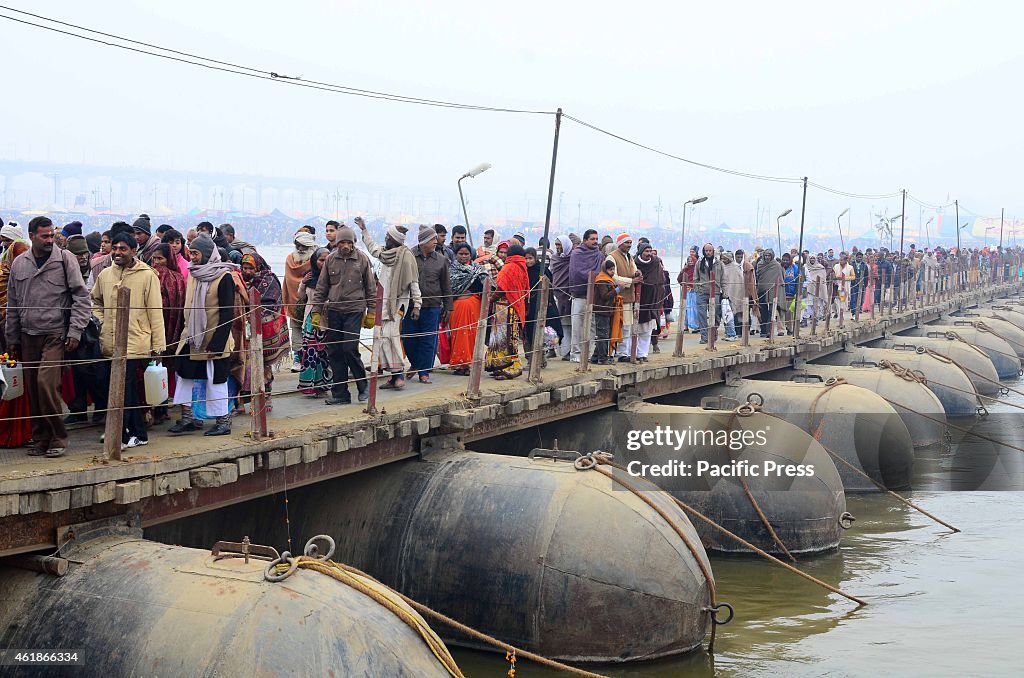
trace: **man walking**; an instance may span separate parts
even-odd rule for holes
[[[34,445],[29,455],[55,457],[63,456],[68,438],[62,418],[61,373],[64,352],[77,350],[81,335],[90,317],[89,295],[76,260],[71,253],[54,246],[54,230],[52,221],[43,215],[30,220],[28,227],[31,248],[15,259],[11,266],[8,288],[8,310],[5,330],[7,343],[13,353],[21,359],[25,368],[25,386],[29,396]]]
[[[350,375],[356,381],[359,403],[368,400],[368,387],[364,365],[359,355],[359,338],[366,309],[374,304],[377,284],[368,256],[355,248],[355,233],[349,226],[339,226],[335,241],[336,247],[324,264],[312,298],[313,325],[315,329],[325,328],[333,380],[331,397],[325,401],[328,405],[351,404],[351,397],[348,385]]]
[[[106,361],[107,384],[111,379],[124,381],[124,409],[121,445],[123,449],[149,444],[141,405],[145,405],[143,396],[138,387],[141,375],[149,359],[163,353],[166,347],[160,281],[153,269],[136,258],[137,242],[126,233],[119,233],[112,238],[113,265],[102,271],[93,288],[91,296],[93,313],[101,322],[100,346],[104,357],[109,359],[113,355],[115,320],[119,288],[127,288],[131,291],[126,368],[124,374],[111,374],[111,361]]]
[[[437,349],[439,327],[442,319],[446,320],[452,305],[448,260],[436,250],[438,239],[434,228],[423,225],[418,232],[418,246],[414,252],[417,261],[419,286],[422,297],[422,305],[418,318],[406,315],[402,324],[403,345],[413,371],[418,371],[420,383],[431,384],[430,374]]]
[[[720,296],[723,279],[723,266],[721,260],[715,256],[715,247],[710,243],[705,243],[702,249],[702,257],[698,260],[694,277],[694,289],[696,293],[696,306],[700,336],[700,344],[708,344],[709,316],[709,305],[713,301],[714,305],[713,315],[710,319],[710,325],[717,329],[721,315]],[[711,296],[711,282],[713,278],[715,286],[714,300]]]

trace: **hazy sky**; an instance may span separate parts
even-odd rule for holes
[[[956,199],[980,214],[1024,213],[1017,167],[1024,150],[1021,131],[1024,4],[1007,2],[742,2],[588,3],[382,2],[72,2],[22,2],[14,7],[145,41],[295,76],[417,96],[566,112],[644,143],[711,164],[765,174],[799,177],[858,193],[890,193],[905,187],[928,203]],[[552,117],[474,112],[389,103],[253,80],[142,56],[0,20],[4,72],[0,109],[0,153],[4,156],[327,178],[451,190],[460,174],[482,160],[495,168],[465,186],[477,200],[529,196],[538,202],[546,195],[553,123]],[[799,212],[800,186],[764,183],[708,172],[628,146],[566,121],[563,125],[556,190],[564,193],[565,218],[575,217],[577,202],[611,204],[652,219],[658,197],[678,215],[680,201],[704,193],[712,196],[700,213],[704,219],[765,203]],[[828,223],[847,205],[866,218],[870,205],[898,213],[899,200],[852,200],[812,190],[808,196],[808,219]]]

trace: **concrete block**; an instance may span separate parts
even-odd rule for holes
[[[70,508],[81,508],[92,505],[93,501],[93,486],[88,485],[71,488],[70,504]],[[0,498],[1,503],[3,498]]]
[[[140,479],[141,497],[146,498],[153,496],[153,478],[143,478],[145,479]]]
[[[341,436],[337,436],[333,438],[331,451],[335,453],[346,452],[349,448],[349,437],[343,435]]]
[[[402,438],[403,437],[407,437],[412,435],[413,428],[413,424],[411,420],[404,420],[398,423],[396,431],[396,437]]]
[[[413,424],[417,434],[424,435],[428,433],[432,426],[432,417],[421,417],[413,420]]]
[[[663,367],[662,368],[658,368],[654,370],[654,379],[660,380],[664,379],[668,377],[668,369]]]
[[[61,490],[57,491],[48,491],[43,493],[42,502],[43,511],[49,513],[54,513],[66,510],[70,508],[70,490]]]
[[[473,423],[478,424],[487,421],[490,412],[489,407],[481,407],[475,408],[471,411],[473,414]]]
[[[350,437],[350,449],[353,448],[365,447],[373,442],[373,433],[371,429],[364,428],[354,432]]]
[[[525,401],[522,399],[518,399],[508,402],[505,406],[505,414],[511,416],[520,414],[525,409]]]
[[[551,395],[549,391],[543,391],[536,394],[534,397],[538,398],[538,401],[541,406],[550,404],[551,400]]]
[[[162,496],[176,493],[191,487],[190,473],[188,470],[157,476],[154,480],[154,496]],[[97,487],[97,495],[99,492],[99,484]]]
[[[302,447],[292,447],[294,448],[289,448],[284,451],[285,461],[286,466],[298,464],[302,462]]]
[[[93,503],[97,504],[104,503],[111,501],[115,498],[115,489],[116,485],[115,481],[111,481],[94,485],[93,495]]]
[[[20,495],[19,507],[18,514],[25,515],[42,511],[42,493],[29,493]]]
[[[618,381],[616,377],[603,377],[600,381],[600,388],[603,390],[611,390],[613,391],[618,390]]]
[[[238,469],[238,475],[248,475],[254,473],[255,461],[254,457],[251,456],[247,457],[242,457],[235,460],[235,463]]]
[[[328,440],[317,440],[303,445],[302,450],[302,459],[303,463],[310,463],[327,455]]]
[[[391,439],[393,436],[393,430],[391,425],[378,425],[374,429],[374,439],[378,441],[387,440]]]
[[[474,420],[473,410],[467,411],[454,412],[444,415],[444,419],[446,426],[459,430],[464,430],[472,427]]]
[[[7,495],[0,495],[0,518],[12,515],[17,515],[20,509],[20,495],[12,494]]]
[[[714,358],[712,361],[712,366],[715,368],[724,368],[726,365],[724,358]]]
[[[429,418],[429,429],[435,429],[440,428],[442,421],[442,415],[431,415]]]
[[[574,386],[566,386],[564,387],[560,387],[553,390],[553,397],[556,402],[563,402],[573,397],[574,393]]]
[[[633,374],[634,383],[641,383],[647,381],[649,375],[648,372],[642,369],[640,369]]]
[[[141,501],[142,497],[142,489],[141,482],[136,480],[115,485],[115,492],[114,503],[119,505],[132,504]]]
[[[285,450],[270,450],[261,455],[264,461],[264,467],[269,470],[280,468],[285,466]]]
[[[236,482],[238,479],[238,469],[236,465],[232,463],[219,463],[197,469],[194,469],[189,472],[189,477],[191,486],[199,488],[205,488],[220,487],[224,485]]]
[[[525,409],[529,411],[535,411],[540,405],[540,401],[537,395],[532,395],[525,398]]]

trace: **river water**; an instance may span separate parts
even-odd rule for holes
[[[665,678],[675,676],[949,675],[1020,675],[1024,611],[1019,590],[1024,557],[1024,453],[968,437],[945,449],[919,450],[914,491],[905,493],[912,501],[963,531],[957,535],[884,494],[848,495],[848,510],[858,518],[836,553],[802,561],[798,566],[815,576],[869,602],[863,608],[763,560],[711,557],[719,598],[735,606],[735,620],[719,628],[713,657],[702,650],[680,658],[597,670],[610,676]],[[1024,449],[1024,411],[996,403],[988,419],[974,425],[974,430]],[[456,649],[454,654],[467,676],[503,676],[509,665],[498,656]],[[516,677],[564,675],[521,661]],[[1006,401],[1024,406],[1024,397],[1011,392]],[[954,487],[993,487],[997,490],[950,490]]]

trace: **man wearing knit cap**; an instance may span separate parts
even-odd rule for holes
[[[630,358],[632,338],[637,332],[637,299],[635,284],[642,282],[643,276],[630,255],[630,250],[632,246],[632,237],[626,233],[621,233],[615,240],[615,249],[606,257],[606,261],[611,261],[615,266],[612,276],[619,290],[618,295],[623,304],[622,317],[622,341],[617,345],[615,354],[619,362],[628,362]]]
[[[151,224],[149,218],[144,216],[141,216],[133,222],[132,227],[138,247],[137,257],[148,265],[151,264],[153,254],[160,243],[160,237],[152,234]]]
[[[418,246],[414,252],[418,268],[419,286],[422,297],[422,305],[418,318],[406,316],[402,325],[403,344],[413,371],[418,371],[420,383],[431,383],[430,371],[433,367],[441,318],[446,320],[452,304],[448,260],[436,251],[437,235],[432,227],[423,225],[418,231]]]
[[[326,260],[311,299],[313,328],[326,330],[326,340],[332,373],[331,397],[325,401],[327,405],[351,404],[351,396],[348,383],[350,378],[356,382],[359,403],[368,400],[368,388],[365,369],[359,354],[359,340],[362,322],[368,308],[374,304],[377,284],[368,256],[355,248],[355,233],[349,226],[339,226],[335,239],[336,247]]]
[[[66,248],[67,239],[74,235],[82,235],[82,223],[79,221],[72,221],[63,227],[57,240],[57,244],[59,247]]]

